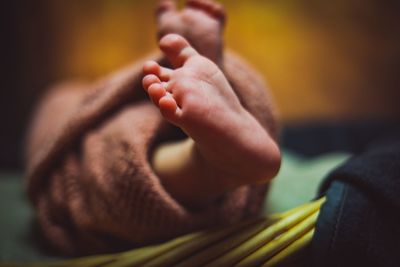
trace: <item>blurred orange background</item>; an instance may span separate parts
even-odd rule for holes
[[[308,1],[304,0],[280,1],[243,0],[239,1],[221,1],[227,8],[228,22],[225,34],[226,46],[238,52],[258,69],[265,77],[276,101],[283,122],[287,124],[315,120],[392,119],[400,117],[399,77],[400,49],[399,4],[395,1],[323,1]],[[153,12],[156,1],[114,0],[38,0],[25,5],[9,4],[8,24],[11,37],[7,41],[17,46],[18,57],[9,56],[7,60],[14,64],[2,73],[12,72],[6,78],[5,88],[15,88],[15,92],[2,93],[2,103],[11,96],[16,100],[13,106],[7,105],[1,113],[16,109],[12,118],[2,115],[2,119],[9,123],[11,130],[10,138],[12,145],[20,139],[33,105],[47,85],[62,79],[77,78],[94,79],[139,58],[156,48],[156,26]]]
[[[400,38],[388,29],[386,35],[379,33],[379,27],[386,28],[387,13],[367,1],[359,5],[352,5],[347,1],[324,4],[324,6],[311,5],[308,9],[296,2],[247,0],[248,1],[222,1],[225,5],[229,15],[226,33],[226,46],[238,52],[255,66],[266,78],[276,99],[283,120],[288,121],[316,118],[316,119],[380,116],[391,116],[398,108],[399,99],[389,98],[382,92],[384,84],[376,84],[373,75],[379,80],[391,63],[399,58],[392,58],[400,43]],[[55,43],[54,56],[57,76],[71,76],[94,77],[102,75],[142,56],[156,47],[155,38],[156,29],[153,11],[156,1],[121,1],[102,0],[98,1],[47,1],[52,22],[55,26],[54,33]],[[398,70],[392,69],[394,76]]]

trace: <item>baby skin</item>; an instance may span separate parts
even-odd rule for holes
[[[164,118],[184,131],[189,137],[184,141],[160,145],[153,154],[153,166],[163,185],[174,198],[190,208],[200,208],[214,201],[223,194],[243,185],[268,182],[278,173],[281,158],[279,148],[264,127],[244,108],[221,70],[222,54],[221,32],[224,19],[224,12],[221,6],[210,0],[192,0],[187,2],[187,7],[181,12],[177,11],[173,1],[163,0],[159,8],[159,29],[166,34],[159,42],[159,46],[171,64],[172,68],[163,67],[152,61],[145,63],[144,70],[143,86],[152,101],[159,109]],[[198,42],[199,38],[193,35],[207,27],[208,37],[206,42]],[[190,24],[184,23],[187,15],[191,18]],[[185,38],[181,34],[190,39],[191,43]],[[195,44],[195,49],[191,44]]]
[[[187,0],[185,6],[181,11],[177,9],[175,1],[171,0],[160,0],[156,13],[157,17],[158,33],[159,39],[170,33],[175,33],[185,37],[192,46],[202,55],[210,59],[220,65],[222,58],[222,38],[221,38],[226,18],[226,14],[223,6],[222,5],[211,0]]]
[[[160,110],[165,119],[182,129],[191,138],[175,147],[170,147],[171,151],[155,153],[154,166],[164,185],[175,198],[190,207],[200,207],[214,200],[223,193],[245,184],[262,183],[270,180],[278,172],[280,164],[280,152],[278,146],[268,133],[248,111],[240,104],[239,100],[222,72],[215,63],[199,54],[184,38],[176,34],[168,34],[160,40],[159,45],[172,65],[173,69],[162,67],[155,62],[147,62],[144,67],[143,86],[153,102]]]

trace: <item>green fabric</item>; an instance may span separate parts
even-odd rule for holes
[[[330,171],[345,161],[351,155],[344,153],[332,153],[310,159],[304,158],[292,153],[286,151],[283,154],[283,159],[281,169],[277,177],[272,181],[270,190],[265,202],[264,214],[268,214],[285,211],[310,201],[315,197],[320,183]]]
[[[32,209],[29,205],[25,195],[23,181],[23,174],[20,172],[8,172],[2,171],[0,174],[0,261],[16,260],[21,261],[50,258],[52,257],[47,256],[36,247],[31,237],[31,222],[33,215]]]
[[[6,172],[4,171],[0,173],[0,261],[31,261],[55,259],[56,258],[45,254],[34,243],[31,239],[31,226],[33,214],[32,210],[28,203],[24,193],[23,182],[23,174],[20,172]],[[264,213],[267,214],[284,211],[304,203],[308,202],[315,197],[318,185],[328,172],[349,157],[345,154],[332,154],[326,155],[313,159],[304,159],[292,153],[286,152],[283,155],[283,161],[281,170],[278,176],[274,180],[267,198]]]

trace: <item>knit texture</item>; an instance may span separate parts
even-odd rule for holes
[[[180,130],[166,122],[144,93],[141,85],[143,60],[129,66],[93,83],[71,82],[62,84],[52,89],[39,105],[34,117],[28,137],[26,154],[27,172],[26,178],[28,195],[36,211],[37,222],[44,238],[52,248],[65,255],[81,255],[114,251],[161,241],[196,230],[218,225],[227,225],[257,214],[263,202],[267,185],[244,186],[226,194],[213,203],[201,210],[190,210],[175,200],[164,188],[149,162],[152,150],[159,142],[180,137]],[[231,53],[225,55],[224,72],[245,108],[276,138],[277,132],[275,117],[264,83],[258,74],[239,58]],[[165,60],[157,53],[145,59],[155,59],[165,66]]]

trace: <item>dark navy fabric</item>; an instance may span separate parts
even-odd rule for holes
[[[399,267],[400,263],[400,133],[395,135],[380,142],[374,144],[364,153],[350,159],[340,167],[332,172],[323,183],[320,190],[320,195],[326,195],[327,200],[321,209],[311,247],[312,266],[324,266],[328,267],[335,266],[345,267],[366,266]]]
[[[365,151],[365,148],[372,142],[387,135],[396,130],[400,121],[389,121],[373,120],[363,121],[356,121],[340,122],[310,121],[306,123],[296,124],[287,124],[284,126],[280,136],[280,145],[285,149],[305,157],[314,157],[333,152],[347,152],[353,154],[359,154]]]

